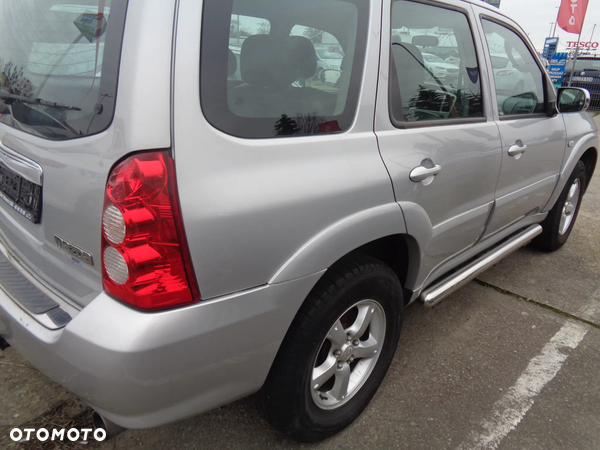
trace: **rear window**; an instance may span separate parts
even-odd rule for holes
[[[288,0],[205,0],[204,7],[201,64],[201,102],[204,115],[213,126],[229,134],[241,137],[258,138],[306,135],[341,132],[349,128],[355,116],[364,61],[369,9],[367,0],[306,0],[301,2]]]
[[[110,125],[114,112],[118,71],[127,0],[0,0],[0,103],[0,122],[29,133],[50,139],[61,140],[86,136],[103,131]]]

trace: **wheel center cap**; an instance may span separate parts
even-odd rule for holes
[[[343,352],[340,359],[346,360],[347,361],[352,355],[354,349],[352,346],[348,346]]]

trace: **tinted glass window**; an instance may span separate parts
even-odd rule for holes
[[[483,113],[479,68],[468,18],[463,13],[434,6],[399,0],[393,4],[392,15],[391,56],[391,101],[392,115],[396,121],[415,122],[431,120],[471,118],[482,117]]]
[[[243,137],[275,137],[339,132],[348,129],[355,116],[365,49],[368,20],[368,2],[361,0],[309,0],[301,2],[286,0],[205,0],[204,7],[201,64],[201,101],[203,112],[210,123],[217,128],[230,134]]]
[[[511,30],[494,22],[483,20],[483,24],[489,50],[491,55],[499,112],[500,116],[509,115],[524,115],[545,112],[544,86],[542,71],[536,62],[529,49],[520,36]]]
[[[47,0],[0,0],[0,100],[8,106],[9,113],[0,116],[1,122],[30,133],[52,139],[68,139],[97,133],[106,129],[112,120],[115,102],[119,61],[127,0],[77,0],[73,1]],[[45,100],[40,104],[33,104],[17,97]]]

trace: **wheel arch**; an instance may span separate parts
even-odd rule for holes
[[[395,235],[401,235],[406,233],[406,227],[402,211],[397,203],[389,203],[365,210],[344,218],[326,228],[309,240],[290,257],[277,271],[271,278],[268,283],[275,284],[299,278],[326,269],[347,255],[362,247],[380,239]]]
[[[598,150],[594,147],[589,147],[581,157],[581,159],[586,166],[587,182],[585,187],[586,191],[588,187],[594,173],[597,162],[598,156]]]
[[[589,181],[595,170],[597,159],[598,136],[594,133],[590,133],[583,137],[566,157],[560,172],[559,179],[549,200],[541,212],[548,212],[554,206],[568,179],[579,161],[583,161],[586,166],[588,178]]]

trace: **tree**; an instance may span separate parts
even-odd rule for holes
[[[256,35],[257,34],[266,35],[270,34],[271,25],[269,21],[265,20],[260,23],[258,27]]]
[[[275,135],[280,136],[286,136],[298,134],[300,130],[295,120],[288,117],[287,115],[283,114],[280,120],[277,121],[275,125]]]
[[[3,61],[0,61],[0,67],[3,67],[0,72],[0,87],[4,88],[8,93],[29,97],[33,94],[34,89],[30,80],[24,76],[24,71],[23,67],[16,66],[12,61],[7,62],[5,65]]]
[[[323,32],[324,31],[313,28],[306,28],[303,34],[304,36],[305,37],[309,39],[313,44],[316,43],[322,43],[323,36]]]
[[[243,37],[247,37],[252,34],[248,29],[240,25],[240,21],[237,18],[233,17],[230,24],[230,38]]]
[[[319,126],[328,120],[313,113],[308,113],[306,114],[299,114],[296,119],[297,124],[299,129],[302,133],[307,135],[312,134],[318,134],[320,131]]]

